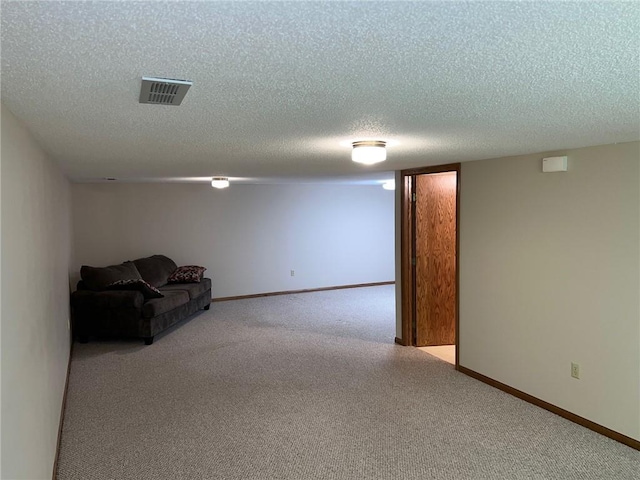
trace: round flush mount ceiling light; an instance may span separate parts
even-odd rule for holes
[[[211,186],[218,189],[221,189],[229,187],[230,183],[228,177],[213,177],[211,182]]]
[[[378,163],[386,160],[386,142],[382,141],[358,141],[352,143],[353,150],[352,151],[352,160],[355,162],[370,165]]]

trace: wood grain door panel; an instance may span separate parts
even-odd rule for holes
[[[416,346],[450,345],[455,343],[456,289],[456,172],[416,175],[415,231],[416,235],[415,245],[416,263]]]

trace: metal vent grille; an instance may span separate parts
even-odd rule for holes
[[[142,77],[142,81],[139,102],[141,103],[176,106],[180,105],[192,83],[191,81],[171,79],[151,77]]]

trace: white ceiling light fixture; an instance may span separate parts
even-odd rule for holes
[[[375,164],[386,160],[386,141],[357,141],[352,143],[353,150],[352,151],[352,160],[357,163],[361,163],[367,165]]]
[[[217,189],[223,189],[229,187],[230,183],[228,177],[213,177],[211,182],[211,186]]]
[[[382,184],[382,188],[386,190],[395,190],[395,180],[385,180]]]

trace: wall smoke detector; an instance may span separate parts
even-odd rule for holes
[[[185,80],[172,79],[152,77],[142,77],[142,81],[139,102],[141,103],[176,106],[180,105],[188,90],[192,86],[193,82]]]

